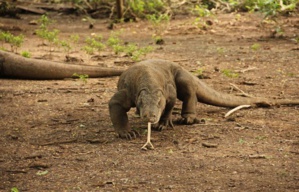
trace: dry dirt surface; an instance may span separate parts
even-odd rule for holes
[[[198,103],[197,112],[203,123],[194,125],[175,125],[175,129],[167,129],[160,132],[152,132],[152,142],[156,149],[144,151],[140,149],[146,140],[146,132],[147,124],[134,115],[134,108],[129,113],[129,118],[132,125],[143,133],[141,137],[131,141],[119,139],[113,129],[108,112],[108,101],[116,91],[117,76],[112,78],[87,79],[87,83],[77,79],[39,81],[10,79],[0,79],[0,191],[9,191],[14,187],[21,191],[247,191],[251,192],[262,191],[299,191],[299,106],[286,106],[267,108],[253,108],[240,110],[225,119],[224,115],[229,109],[210,106]],[[236,94],[241,92],[232,89],[232,83],[248,94],[261,97],[299,99],[299,44],[297,44],[299,32],[299,16],[281,17],[277,19],[284,32],[280,34],[274,32],[276,24],[270,21],[264,22],[261,14],[219,14],[211,18],[208,27],[203,30],[194,26],[194,17],[177,17],[170,22],[163,36],[165,45],[154,45],[152,40],[153,28],[149,23],[142,21],[134,23],[116,24],[113,31],[122,31],[121,37],[124,41],[144,46],[151,45],[156,49],[144,58],[159,58],[175,61],[190,71],[203,70],[204,81],[219,91]],[[108,29],[109,20],[96,20],[92,29],[78,16],[62,16],[54,13],[48,16],[56,21],[54,27],[60,30],[60,38],[66,38],[73,34],[78,34],[82,37],[78,44],[74,46],[71,55],[83,63],[124,69],[133,64],[128,57],[115,55],[110,51],[105,51],[92,58],[79,49],[84,45],[84,38],[94,33],[101,34],[107,39],[112,30]],[[33,33],[38,26],[29,24],[31,20],[36,20],[40,16],[28,15],[21,15],[21,19],[0,18],[1,28],[9,29],[14,34],[24,34],[26,38],[23,46],[17,51],[28,50],[32,57],[64,62],[66,53],[60,49],[55,49],[50,58],[48,52],[49,48]],[[181,104],[178,100],[174,117],[178,117]],[[229,77],[231,72],[238,72],[238,77]]]

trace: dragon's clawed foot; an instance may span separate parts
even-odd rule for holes
[[[198,118],[194,117],[180,117],[182,118],[178,118],[176,121],[176,123],[181,124],[189,125],[193,124],[197,124],[201,122],[200,121]]]
[[[153,129],[157,131],[161,131],[166,128],[171,127],[173,130],[174,126],[173,123],[171,119],[168,119],[164,120],[160,120],[160,122],[158,123],[153,125]]]
[[[135,130],[131,130],[131,131],[120,133],[119,132],[119,136],[120,138],[130,140],[135,139],[140,136],[140,133],[139,132]]]

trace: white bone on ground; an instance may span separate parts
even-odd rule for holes
[[[151,149],[154,149],[154,147],[152,143],[151,142],[151,124],[152,123],[148,122],[148,126],[147,139],[146,143],[143,145],[141,149],[147,150],[149,146]]]

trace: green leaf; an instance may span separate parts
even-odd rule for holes
[[[37,172],[36,175],[41,176],[48,174],[48,170],[43,171],[41,170]]]
[[[18,188],[14,187],[13,188],[12,187],[10,191],[13,192],[19,192]]]

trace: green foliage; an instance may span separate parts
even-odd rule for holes
[[[52,49],[52,47],[56,45],[56,46],[60,44],[61,43],[58,38],[59,30],[55,29],[52,30],[48,29],[49,25],[53,23],[55,21],[50,20],[46,15],[42,15],[38,21],[39,25],[39,29],[38,29],[35,31],[36,35],[49,43],[50,50],[49,50],[51,55]]]
[[[75,34],[77,35],[71,35],[69,39],[65,40],[61,40],[58,38],[56,38],[55,43],[55,45],[60,45],[67,54],[68,56],[70,53],[70,52],[74,46],[72,46],[72,43],[78,43],[80,37],[78,36],[80,35]]]
[[[89,37],[87,38],[86,38],[85,42],[91,47],[95,48],[97,51],[100,51],[104,49],[105,47],[106,46],[102,43],[100,38],[96,37]]]
[[[167,22],[168,23],[170,19],[170,16],[166,14],[149,14],[145,16],[147,17],[146,18],[155,26],[159,25],[164,22]]]
[[[59,44],[63,47],[64,51],[67,51],[65,52],[69,53],[71,49],[71,47],[70,43],[64,40],[60,40],[62,41],[59,41]]]
[[[21,34],[17,36],[14,35],[9,32],[1,32],[0,35],[0,41],[10,44],[11,48],[11,51],[16,52],[17,52],[17,48],[19,48],[22,44],[24,41],[24,36]]]
[[[147,14],[156,13],[161,12],[164,6],[164,2],[161,0],[149,0],[145,1],[141,0],[127,0],[128,6],[132,11],[135,14],[139,17],[142,17],[146,15]]]
[[[114,32],[112,33],[111,33],[107,41],[107,45],[111,47],[116,46],[114,45],[118,45],[123,42],[121,40],[119,37],[121,33],[122,32]]]
[[[165,43],[163,38],[159,35],[152,35],[152,39],[154,40],[155,44],[159,44],[160,45]]]
[[[163,32],[166,28],[169,23],[170,19],[170,16],[167,14],[156,13],[154,14],[150,14],[146,15],[147,20],[150,22],[152,26],[155,31],[155,35],[161,36]]]
[[[12,187],[10,191],[13,192],[19,192],[18,188],[17,187],[13,187],[13,189]]]
[[[245,142],[246,141],[242,138],[240,138],[239,141],[240,144],[244,144]]]
[[[47,175],[49,172],[48,170],[43,170],[45,171],[42,170],[38,170],[40,171],[37,171],[36,175],[41,176]]]
[[[211,11],[208,9],[208,5],[202,4],[200,5],[196,5],[191,11],[191,13],[197,16],[194,21],[193,24],[194,25],[198,28],[201,29],[207,29],[208,25],[212,25],[208,23],[210,21],[207,21],[203,18],[205,17],[209,17],[213,15]]]
[[[231,78],[235,78],[239,77],[239,74],[234,72],[233,71],[228,69],[224,69],[223,71],[222,69],[222,74],[226,76],[227,77]]]
[[[218,46],[217,51],[219,54],[223,54],[225,52],[225,48],[219,47]]]
[[[95,35],[92,37],[88,37],[85,39],[85,43],[88,44],[82,48],[86,53],[91,55],[94,54],[95,51],[101,51],[105,49],[106,47],[104,43],[102,41],[103,37],[100,35]]]
[[[70,36],[70,40],[74,43],[78,43],[80,38],[81,37],[77,34],[73,34]]]
[[[86,84],[87,83],[87,79],[90,77],[86,74],[79,74],[75,73],[74,72],[73,77],[76,77],[80,79],[81,81],[82,79],[82,82]]]
[[[119,45],[121,44],[115,44],[117,45],[113,45],[113,50],[115,54],[118,54],[125,51],[125,46]]]
[[[251,49],[254,51],[256,51],[260,49],[261,45],[257,43],[253,43],[255,44],[251,45]]]
[[[194,9],[192,11],[194,14],[200,17],[206,17],[211,16],[211,12],[208,10],[208,6],[206,5],[196,5]]]
[[[23,51],[22,50],[21,55],[26,58],[30,58],[31,57],[31,53],[27,51]]]
[[[133,56],[134,52],[137,51],[138,51],[138,47],[136,45],[132,44],[129,44],[125,47],[124,52],[129,56]]]
[[[47,41],[52,44],[55,44],[53,43],[57,42],[58,38],[59,30],[55,29],[51,31],[47,29],[45,29],[39,28],[41,29],[37,29],[36,32],[37,36],[38,36],[43,39]]]
[[[193,72],[193,74],[200,78],[204,77],[203,76],[204,69],[203,68],[199,68]]]
[[[149,46],[145,47],[143,47],[138,49],[132,53],[131,59],[134,61],[139,61],[141,56],[145,55],[153,51],[153,47]]]
[[[42,15],[38,20],[39,25],[40,23],[40,28],[43,29],[47,29],[50,24],[54,22],[53,21],[49,19],[46,15]]]
[[[265,14],[265,17],[273,16],[277,15],[277,13],[288,11],[294,11],[298,2],[298,0],[226,0],[231,6],[240,9],[253,12],[254,11],[259,11]]]
[[[141,56],[145,55],[153,50],[153,48],[149,46],[145,47],[141,47],[141,48],[134,44],[130,43],[123,43],[123,40],[119,37],[121,33],[121,31],[119,32],[112,32],[106,41],[106,43],[103,43],[103,37],[100,35],[96,35],[92,37],[87,37],[85,41],[87,45],[82,48],[87,54],[94,54],[95,51],[100,51],[107,48],[111,50],[116,54],[124,53],[134,61],[138,61],[139,60]]]
[[[87,54],[92,55],[94,54],[94,48],[90,46],[87,45],[83,47],[82,50],[84,50]]]

